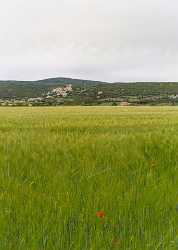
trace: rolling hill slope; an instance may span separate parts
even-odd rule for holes
[[[4,99],[9,100],[14,98],[16,99],[31,98],[42,97],[47,93],[55,88],[68,84],[72,84],[73,90],[69,97],[63,100],[66,103],[68,103],[70,97],[70,103],[77,104],[84,104],[95,105],[99,104],[117,102],[121,102],[126,101],[132,104],[153,104],[166,103],[173,104],[178,103],[178,88],[178,82],[136,82],[122,83],[118,82],[114,83],[95,81],[67,78],[57,78],[51,78],[42,80],[34,81],[0,81],[0,99]]]
[[[0,81],[0,98],[11,98],[16,97],[20,98],[29,97],[36,97],[40,96],[44,93],[47,92],[52,89],[61,85],[70,84],[74,85],[75,87],[90,86],[101,84],[102,84],[102,82],[96,81],[82,80],[78,79],[66,78],[51,78],[42,80],[34,81]]]

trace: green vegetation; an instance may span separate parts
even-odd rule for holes
[[[76,79],[66,78],[50,78],[48,79],[36,81],[0,81],[0,98],[14,98],[14,97],[18,98],[33,97],[37,97],[41,96],[45,93],[59,86],[67,84],[71,84],[75,85],[75,87],[80,89],[82,87],[95,85],[103,83],[101,82]]]
[[[178,123],[178,108],[174,107],[134,107],[99,107],[84,107],[40,108],[0,108],[0,236],[0,249],[12,250],[52,250],[107,250],[111,249],[134,250],[178,250],[178,137],[177,133]],[[100,211],[104,212],[104,218],[100,218],[95,215]]]
[[[28,81],[24,82],[16,81],[0,81],[0,105],[7,106],[7,105],[18,106],[28,106],[29,102],[28,101],[29,98],[43,98],[43,101],[35,101],[31,104],[34,106],[46,106],[53,105],[51,106],[66,105],[113,105],[113,103],[117,105],[122,105],[122,102],[126,102],[132,105],[178,105],[178,82],[165,82],[161,83],[157,82],[147,82],[125,83],[110,83],[95,81],[82,80],[66,78],[53,78],[49,79],[37,81]],[[58,87],[62,87],[68,84],[72,84],[72,88],[73,90],[71,94],[64,98],[54,98],[50,100],[43,97],[49,92]]]

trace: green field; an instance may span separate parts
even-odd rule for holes
[[[5,250],[101,250],[119,249],[126,250],[178,250],[178,108],[174,107],[83,107],[60,107],[58,108],[0,108],[0,249]],[[101,219],[96,216],[97,211],[103,211],[105,216]]]

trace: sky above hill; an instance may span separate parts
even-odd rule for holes
[[[31,80],[57,76],[72,77],[110,81],[178,81],[178,0],[112,0],[108,1],[100,0],[34,0],[27,1],[21,0],[0,0],[0,79],[8,79]]]

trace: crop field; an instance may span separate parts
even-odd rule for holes
[[[174,107],[68,107],[41,108],[0,108],[0,250],[108,250],[112,249],[125,250],[178,250],[178,108]]]

